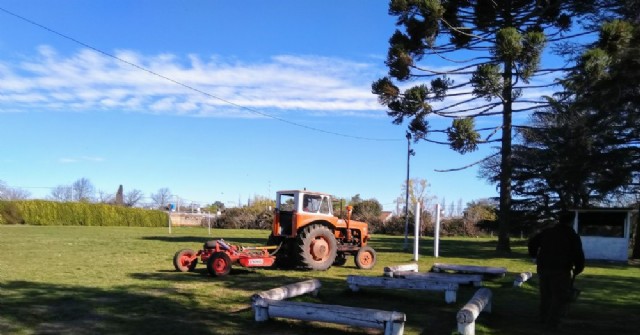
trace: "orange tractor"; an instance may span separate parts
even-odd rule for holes
[[[353,255],[356,266],[361,269],[371,269],[376,263],[376,252],[367,244],[370,237],[367,223],[350,219],[352,208],[347,205],[347,214],[345,219],[334,216],[332,198],[328,194],[303,190],[277,191],[276,205],[272,230],[267,242],[267,246],[259,247],[242,247],[228,244],[222,240],[206,242],[202,250],[196,252],[190,249],[184,249],[177,252],[174,257],[174,265],[177,271],[193,271],[199,260],[207,265],[208,272],[216,277],[228,274],[233,263],[245,267],[268,267],[276,263],[284,267],[302,267],[315,270],[325,270],[334,265],[341,266],[345,264],[349,255]]]
[[[332,198],[329,194],[304,190],[292,190],[276,192],[276,206],[272,230],[267,245],[278,245],[277,262],[286,266],[301,266],[316,270],[326,270],[332,265],[342,266],[346,263],[348,255],[353,255],[357,267],[363,269],[371,269],[376,263],[376,254],[374,249],[367,245],[370,237],[367,223],[350,219],[352,207],[347,205],[347,214],[345,220],[334,216]]]

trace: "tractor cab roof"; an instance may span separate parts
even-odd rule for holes
[[[277,191],[278,194],[287,194],[292,193],[290,194],[297,193],[312,194],[317,195],[321,195],[333,197],[332,195],[327,193],[321,192],[312,191],[306,190],[280,190],[282,191]]]

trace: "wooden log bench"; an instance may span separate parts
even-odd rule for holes
[[[461,285],[472,285],[476,287],[482,287],[483,276],[478,274],[467,274],[445,273],[430,272],[426,273],[414,272],[395,272],[394,278],[403,278],[409,280],[425,279],[444,283],[455,283]]]
[[[455,303],[456,299],[457,291],[460,286],[456,283],[443,283],[428,279],[420,279],[408,280],[401,278],[377,277],[358,276],[350,275],[347,278],[347,282],[350,290],[354,292],[358,291],[363,287],[373,287],[385,289],[406,289],[417,290],[440,291],[445,293],[445,299],[446,303]]]
[[[531,272],[525,272],[516,275],[514,281],[514,287],[521,287],[523,283],[527,281],[533,277],[531,276],[533,276]]]
[[[487,288],[480,288],[469,301],[456,315],[458,332],[463,335],[475,335],[475,321],[481,312],[491,313],[491,306],[492,292]]]
[[[489,275],[503,277],[507,273],[507,269],[503,267],[496,267],[480,266],[466,265],[450,264],[438,263],[434,263],[431,269],[431,272],[441,272],[452,271],[456,273],[476,274]]]
[[[422,273],[418,272],[418,263],[412,263],[410,264],[405,264],[394,266],[384,267],[384,277],[412,279],[424,279],[447,283],[456,283],[462,285],[471,284],[474,286],[478,287],[482,286],[483,275],[479,274],[444,273],[432,272]]]
[[[348,325],[357,327],[383,329],[385,335],[402,335],[404,331],[405,314],[400,312],[335,305],[318,304],[314,303],[289,301],[283,300],[307,293],[317,294],[321,282],[313,280],[296,283],[254,294],[251,299],[256,321],[261,322],[273,318],[286,318],[307,321],[315,321]]]

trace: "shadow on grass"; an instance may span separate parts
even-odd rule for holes
[[[6,334],[17,333],[48,334],[138,334],[142,333],[165,334],[187,333],[192,334],[216,334],[210,327],[211,321],[216,319],[220,322],[232,322],[219,313],[212,313],[194,306],[187,306],[167,298],[113,289],[109,290],[85,287],[55,285],[23,281],[14,281],[0,284],[0,295],[2,302],[0,317],[0,333]]]
[[[191,296],[183,291],[167,292],[172,289],[145,289],[149,294],[131,292],[127,290],[117,289],[108,290],[84,287],[53,285],[23,281],[13,281],[0,285],[0,334],[24,333],[35,334],[317,334],[321,335],[338,334],[372,334],[367,331],[341,328],[337,325],[321,324],[281,319],[258,323],[253,320],[253,314],[248,299],[242,299],[246,307],[225,311],[226,305],[219,305],[214,307],[199,305],[196,297]],[[298,281],[300,279],[285,277],[269,277],[267,281],[248,280],[243,276],[228,276],[216,280],[219,284],[236,289],[241,284],[245,290],[258,291]],[[300,297],[301,301],[318,301],[317,297]],[[158,273],[157,277],[166,276],[176,279],[166,273]],[[163,294],[174,298],[158,296]],[[139,279],[149,279],[143,276]]]
[[[587,260],[586,267],[591,268],[621,270],[634,269],[640,270],[640,265],[636,264],[632,264],[629,262],[607,261],[599,260]]]
[[[253,312],[250,308],[250,296],[258,292],[314,278],[319,279],[322,286],[317,296],[306,294],[288,300],[331,305],[336,305],[404,312],[407,316],[407,327],[421,330],[417,333],[432,334],[450,334],[455,327],[455,315],[458,305],[445,303],[444,293],[440,292],[397,290],[363,289],[358,292],[351,292],[344,278],[326,277],[326,272],[271,269],[252,270],[234,267],[229,275],[222,277],[213,277],[208,275],[205,269],[197,269],[193,272],[185,273],[174,273],[160,272],[149,274],[132,274],[134,278],[142,280],[160,280],[173,281],[180,277],[180,281],[206,282],[235,291],[244,291],[237,303],[246,304],[244,311],[253,317]],[[256,333],[271,331],[275,334],[381,334],[380,330],[370,330],[326,323],[307,322],[282,319],[274,319],[264,323],[257,323],[250,319],[249,324],[253,323]],[[355,268],[353,274],[359,273]]]
[[[144,280],[158,280],[203,283],[210,283],[215,291],[222,288],[243,293],[232,299],[234,304],[245,305],[237,310],[244,319],[244,324],[237,333],[248,334],[352,334],[380,334],[380,331],[375,331],[358,328],[352,328],[330,323],[322,323],[285,319],[272,319],[266,322],[255,322],[250,303],[250,297],[255,293],[306,280],[311,279],[325,272],[292,270],[283,270],[275,268],[262,269],[258,270],[233,267],[229,275],[221,277],[209,276],[206,269],[197,269],[193,272],[181,273],[169,273],[165,271],[154,273],[144,273],[132,274],[133,278]],[[322,286],[317,296],[306,294],[287,300],[325,304],[352,306],[357,307],[380,308],[372,305],[367,306],[367,300],[361,300],[346,293],[346,283],[343,279],[329,278],[318,278]],[[372,295],[370,301],[376,301],[376,296]],[[229,298],[224,300],[229,304]]]
[[[317,297],[306,295],[292,300],[334,305],[341,305],[404,312],[407,316],[406,333],[417,334],[451,334],[456,328],[456,312],[469,301],[478,288],[462,285],[458,291],[456,304],[445,304],[443,292],[412,290],[388,290],[372,288],[364,288],[358,292],[350,292],[343,276],[337,277],[329,271],[324,272],[270,269],[255,270],[235,267],[230,275],[223,277],[212,277],[202,268],[190,273],[182,273],[162,271],[149,274],[134,274],[133,277],[142,280],[153,280],[206,282],[235,291],[244,291],[238,302],[247,306],[241,314],[245,320],[239,327],[255,327],[255,331],[298,334],[348,334],[358,333],[357,327],[346,330],[326,324],[308,323],[278,319],[263,324],[253,322],[248,297],[257,292],[316,277],[321,281],[322,287]],[[640,300],[636,288],[639,278],[630,276],[580,275],[575,284],[584,291],[578,301],[572,305],[570,313],[565,320],[569,333],[594,334],[616,333],[621,334],[633,333],[633,325],[628,321],[640,312]],[[537,275],[520,287],[513,287],[512,272],[505,277],[484,283],[493,291],[493,313],[481,313],[477,322],[478,332],[489,331],[493,334],[540,334],[542,330],[537,321],[538,291]],[[361,273],[354,269],[353,274]]]
[[[469,239],[441,238],[439,244],[439,251],[440,255],[446,254],[446,257],[455,258],[462,258],[483,260],[493,258],[520,258],[524,256],[518,252],[513,252],[509,253],[496,251],[497,240],[478,239],[476,240]],[[379,252],[400,252],[404,250],[404,238],[401,236],[382,236],[376,235],[371,241],[371,245]],[[419,253],[422,255],[434,255],[434,240],[430,237],[421,237],[419,244]],[[406,253],[413,253],[414,243],[413,237],[408,237]],[[523,241],[515,241],[512,246],[521,247]]]

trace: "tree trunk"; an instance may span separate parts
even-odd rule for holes
[[[512,65],[510,61],[505,61],[504,66],[503,81],[504,85],[502,94],[503,96],[503,118],[501,150],[500,198],[499,219],[499,230],[498,243],[496,249],[498,251],[511,251],[510,245],[509,230],[511,207],[511,186],[512,164],[512,76]]]

